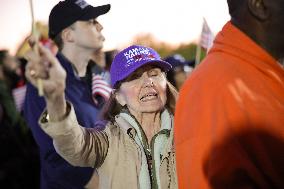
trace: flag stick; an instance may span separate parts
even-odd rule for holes
[[[33,49],[37,55],[39,55],[38,42],[39,35],[37,31],[35,21],[34,16],[33,1],[31,0],[29,0],[30,4],[31,17],[32,21],[32,35],[35,39],[35,43],[33,47]],[[42,79],[38,78],[37,81],[37,87],[39,96],[43,96],[43,88]]]
[[[200,63],[201,55],[201,46],[199,41],[196,48],[195,66],[195,67]]]

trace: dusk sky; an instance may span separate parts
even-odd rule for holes
[[[228,10],[226,0],[138,0],[87,0],[88,3],[94,6],[109,3],[112,5],[111,12],[98,18],[104,27],[103,33],[106,38],[104,49],[106,50],[123,47],[136,35],[140,33],[152,33],[158,40],[173,44],[187,43],[198,39],[201,31],[202,21],[204,16],[213,32],[216,34],[229,19]],[[29,0],[1,0],[0,17],[1,28],[0,43],[0,48],[8,48],[13,55],[18,46],[25,37],[30,33],[31,27],[31,17],[29,4]],[[49,13],[53,6],[59,2],[59,0],[33,0],[34,5],[35,17],[36,21],[42,21],[47,23]]]

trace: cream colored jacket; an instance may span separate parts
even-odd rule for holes
[[[108,123],[106,127],[103,131],[81,127],[77,121],[73,107],[69,105],[69,111],[66,117],[61,122],[49,122],[46,118],[47,112],[43,113],[40,119],[40,124],[42,128],[47,134],[53,138],[54,145],[57,152],[72,165],[85,167],[89,166],[97,169],[99,177],[99,189],[151,189],[151,185],[146,157],[143,146],[143,135],[140,131],[139,127],[135,120],[131,116],[126,113],[122,113],[116,116],[114,124]],[[152,185],[152,189],[176,189],[177,185],[174,147],[173,146],[173,116],[169,114],[166,109],[161,116],[162,123],[160,131],[153,138],[151,144],[151,151],[153,159],[153,175],[154,185]]]

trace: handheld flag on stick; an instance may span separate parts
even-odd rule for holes
[[[196,65],[200,63],[201,53],[201,47],[207,50],[207,53],[213,44],[214,36],[214,35],[210,28],[209,27],[205,18],[203,18],[203,22],[202,29],[201,33],[200,38],[199,44],[197,45],[196,58]]]
[[[29,0],[30,4],[30,8],[32,21],[32,35],[35,39],[35,46],[34,44],[33,49],[37,55],[38,53],[39,55],[38,42],[39,38],[39,34],[36,29],[36,26],[34,17],[34,13],[33,4],[32,0]],[[37,79],[37,87],[39,95],[39,96],[43,96],[43,88],[42,79]]]
[[[213,45],[214,35],[210,28],[209,27],[206,20],[205,19],[204,17],[203,20],[203,25],[201,35],[200,43],[201,47],[207,49],[207,53],[208,51],[211,47]]]

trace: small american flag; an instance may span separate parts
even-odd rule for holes
[[[105,75],[104,71],[103,73],[99,74],[92,73],[92,94],[94,102],[96,105],[100,105],[102,103],[98,101],[101,96],[104,100],[105,103],[109,98],[111,94],[112,90],[112,89],[110,85],[106,80],[104,77],[104,73]]]
[[[210,49],[213,44],[214,36],[213,32],[211,30],[208,25],[206,20],[204,18],[203,20],[203,24],[202,29],[200,42],[200,46],[208,50],[209,49]]]
[[[21,112],[23,110],[23,106],[26,94],[26,85],[24,85],[19,87],[18,87],[12,90],[12,94],[15,102],[16,108],[19,111],[17,112]]]

